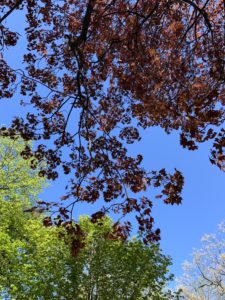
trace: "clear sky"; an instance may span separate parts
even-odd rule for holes
[[[194,248],[200,247],[200,239],[202,235],[206,233],[215,232],[218,223],[225,219],[225,174],[216,167],[211,165],[208,158],[210,149],[210,143],[206,143],[200,146],[199,150],[192,152],[182,148],[179,144],[179,137],[177,133],[173,133],[170,135],[165,134],[163,130],[159,128],[151,128],[142,132],[142,139],[139,143],[129,146],[130,154],[134,155],[138,153],[143,154],[144,158],[143,166],[149,170],[157,170],[164,167],[170,171],[176,168],[182,172],[185,178],[185,184],[183,192],[183,204],[179,206],[170,206],[163,204],[161,200],[154,200],[154,204],[153,215],[155,219],[155,225],[161,228],[162,234],[161,245],[164,253],[171,255],[173,260],[173,266],[170,270],[177,276],[182,274],[181,264],[184,260],[190,258],[190,254]],[[0,104],[0,124],[9,124],[9,121],[13,116],[24,115],[25,109],[17,104],[19,99],[7,100],[1,99]],[[63,174],[60,179],[55,182],[52,182],[50,187],[41,195],[42,199],[54,201],[64,194],[64,189],[66,180]],[[14,50],[9,51],[7,55],[13,65],[18,63],[19,53]],[[22,24],[18,14],[14,15],[11,25],[18,26],[18,22]],[[76,213],[89,213],[89,208],[83,209]],[[20,49],[24,48],[21,42]],[[27,106],[26,110],[31,109]]]

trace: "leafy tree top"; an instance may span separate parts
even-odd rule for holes
[[[134,239],[126,242],[117,238],[112,238],[112,219],[104,218],[100,224],[93,224],[87,216],[83,216],[77,225],[81,228],[83,235],[82,242],[84,246],[77,252],[72,252],[74,243],[78,243],[79,235],[66,235],[66,232],[59,228],[53,226],[45,228],[42,224],[42,218],[37,215],[23,213],[23,201],[10,202],[0,199],[0,210],[1,214],[0,229],[0,293],[5,300],[9,295],[13,299],[95,299],[146,299],[151,296],[155,299],[165,299],[163,289],[171,277],[168,273],[168,267],[171,263],[169,258],[163,255],[157,245],[145,246],[140,240]]]

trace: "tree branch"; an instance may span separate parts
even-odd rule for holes
[[[93,10],[95,1],[93,0],[89,0],[88,4],[87,5],[86,12],[84,17],[83,24],[80,36],[79,35],[77,44],[80,45],[81,43],[86,41],[87,37],[88,30],[90,23],[91,17]]]
[[[191,30],[193,26],[195,26],[200,16],[203,15],[203,16],[208,27],[212,37],[212,42],[213,40],[213,34],[212,27],[210,21],[208,17],[208,15],[205,10],[205,8],[207,5],[209,1],[210,0],[207,0],[202,8],[199,8],[196,4],[191,1],[187,0],[181,0],[184,2],[189,4],[198,10],[198,14],[195,18],[192,24],[189,26],[188,27],[181,40],[181,44],[184,40],[184,39],[189,31]]]
[[[13,7],[0,19],[0,25],[13,11],[19,7],[19,6],[23,1],[24,0],[20,0],[18,1],[17,1]]]
[[[190,5],[197,10],[200,14],[201,15],[202,15],[210,31],[213,30],[210,28],[212,28],[208,15],[204,8],[201,8],[196,4],[190,0],[181,0],[184,2]],[[208,2],[207,0],[206,4]],[[206,6],[205,4],[204,7]]]

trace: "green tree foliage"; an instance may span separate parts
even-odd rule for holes
[[[57,295],[56,299],[60,299],[69,288],[69,284],[64,277],[67,277],[67,260],[70,256],[69,248],[59,239],[56,228],[44,228],[39,217],[24,213],[23,210],[23,204],[21,201],[15,202],[6,202],[1,199],[0,204],[1,221],[0,222],[0,285],[3,296],[5,294],[10,295],[11,299],[53,299]],[[73,299],[64,297],[63,299]]]
[[[145,246],[140,240],[135,238],[125,242],[113,236],[112,221],[108,216],[97,223],[90,222],[89,218],[84,216],[80,218],[80,223],[81,228],[85,234],[85,246],[79,253],[78,258],[82,260],[83,264],[82,273],[79,277],[79,282],[77,299],[131,299],[164,299],[162,295],[162,290],[166,282],[172,277],[166,275],[168,271],[168,267],[170,263],[170,259],[161,254],[158,245]]]
[[[19,200],[23,200],[23,202],[33,202],[36,197],[39,193],[43,187],[45,181],[38,176],[38,171],[31,168],[28,166],[31,164],[31,160],[25,161],[21,158],[20,154],[24,149],[25,146],[31,146],[31,143],[25,143],[20,139],[11,140],[7,138],[2,138],[1,136],[0,141],[0,190],[1,198],[5,200],[14,201]],[[35,161],[33,159],[33,164]]]
[[[21,202],[13,203],[1,201],[0,244],[0,258],[1,262],[0,271],[0,278],[2,294],[10,295],[15,299],[100,299],[104,300],[111,299],[164,299],[162,291],[166,283],[171,277],[167,275],[170,259],[161,254],[157,245],[145,246],[137,238],[126,242],[111,238],[112,222],[108,217],[103,220],[101,225],[91,223],[88,217],[81,217],[79,224],[84,233],[84,246],[75,257],[71,253],[70,236],[65,239],[59,238],[59,229],[55,227],[43,227],[39,216],[23,213]]]
[[[50,299],[54,298],[54,294],[63,286],[67,286],[63,279],[66,266],[65,260],[70,254],[69,248],[64,246],[66,244],[59,240],[56,228],[50,228],[46,229],[42,224],[42,217],[24,212],[24,210],[30,207],[34,202],[38,200],[37,196],[45,184],[43,179],[38,176],[38,170],[32,170],[30,167],[31,160],[26,161],[21,158],[20,153],[24,148],[24,142],[20,139],[13,141],[5,138],[1,138],[0,143],[0,213],[1,217],[0,222],[0,289],[4,300],[8,294],[13,299],[38,299],[36,298]]]
[[[81,235],[74,234],[68,235],[68,231],[54,226],[44,227],[42,220],[44,215],[24,211],[38,199],[38,194],[44,184],[43,179],[38,176],[38,170],[32,170],[29,166],[30,162],[22,159],[19,155],[24,146],[21,140],[12,141],[2,137],[0,149],[1,167],[0,185],[1,189],[0,200],[0,290],[2,299],[96,299],[164,299],[162,290],[171,277],[168,273],[168,267],[171,263],[169,258],[163,255],[157,244],[145,245],[137,238],[127,241],[119,237],[113,226],[112,220],[108,217],[92,221],[86,216],[81,217],[79,222],[71,227],[79,228]],[[76,248],[78,241],[81,246]]]

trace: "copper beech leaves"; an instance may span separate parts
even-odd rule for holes
[[[127,1],[123,0],[102,1],[98,0],[75,0],[67,1],[35,0],[11,1],[2,0],[0,6],[0,45],[2,53],[0,63],[0,98],[16,98],[20,92],[21,103],[28,103],[32,109],[26,118],[15,117],[9,129],[2,128],[2,134],[12,138],[18,134],[24,139],[38,141],[37,147],[32,149],[27,146],[21,153],[25,159],[30,159],[32,168],[37,168],[37,162],[43,162],[39,175],[55,180],[58,176],[60,169],[71,178],[66,189],[66,195],[61,198],[61,203],[52,203],[54,214],[45,220],[46,226],[55,222],[66,224],[68,214],[71,218],[76,203],[102,203],[102,208],[92,215],[93,222],[110,211],[119,214],[120,218],[132,212],[136,214],[139,230],[143,233],[145,241],[159,239],[159,230],[152,229],[154,221],[151,213],[152,201],[146,197],[150,185],[162,191],[155,197],[163,200],[167,204],[180,204],[183,181],[182,174],[176,169],[172,175],[165,170],[149,172],[142,167],[142,156],[130,157],[126,145],[140,140],[140,129],[158,125],[168,133],[179,130],[181,146],[191,150],[197,150],[198,144],[213,139],[213,148],[211,154],[211,162],[224,169],[224,130],[216,130],[224,124],[225,82],[224,0],[207,0],[203,1],[185,0],[160,1],[150,0]],[[17,45],[18,39],[22,39],[26,46],[21,69],[14,68],[10,61],[3,59],[9,46],[18,51]],[[13,32],[8,21],[15,13],[20,14],[26,27],[24,32]],[[115,225],[116,230],[124,236],[128,235],[131,228],[131,223]]]

